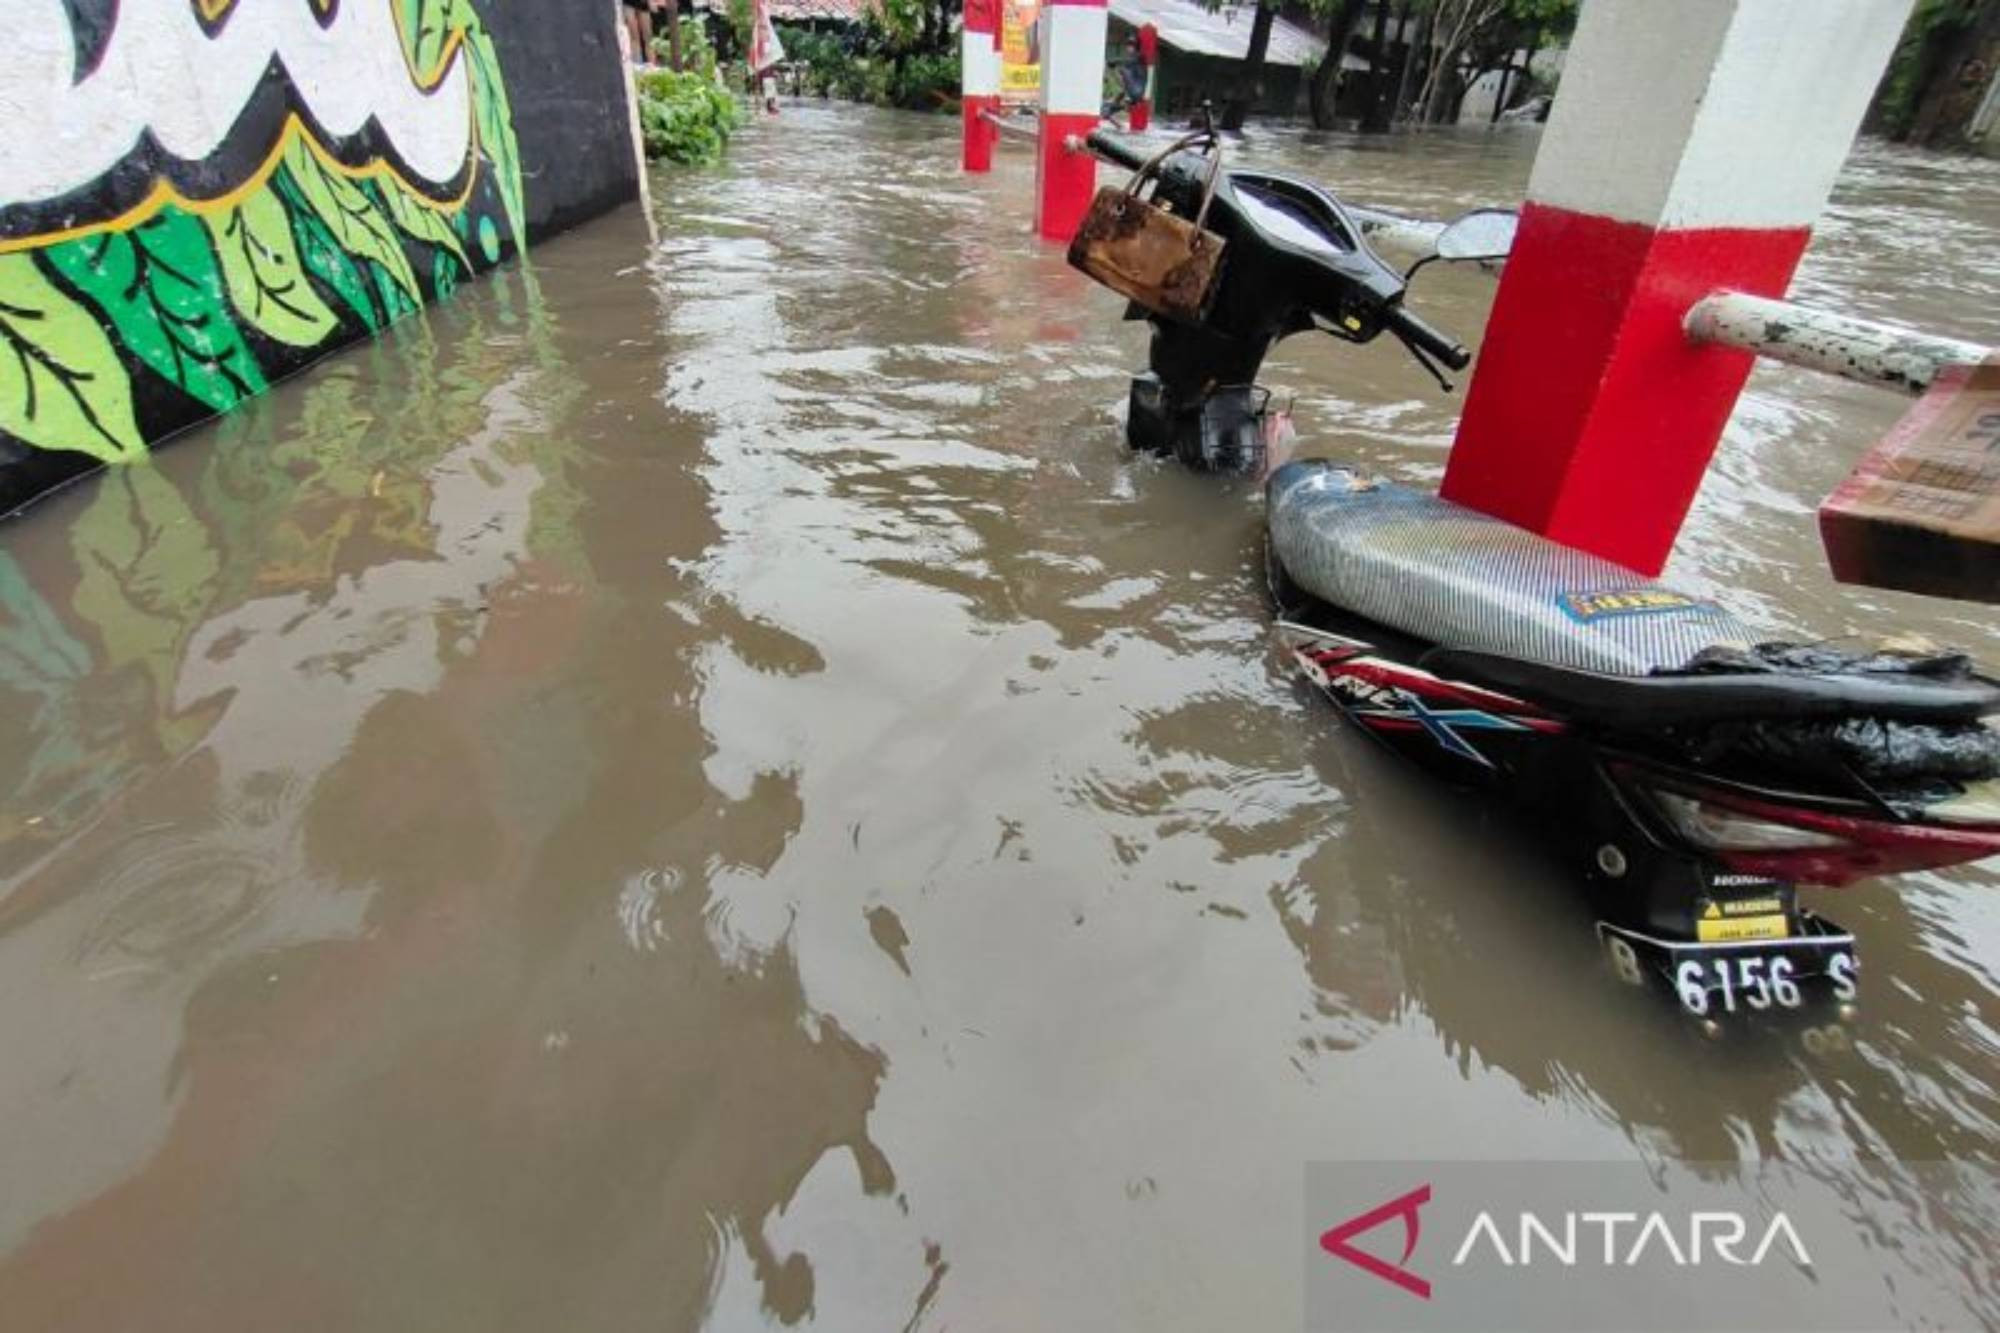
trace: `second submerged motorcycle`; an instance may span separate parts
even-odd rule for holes
[[[1721,606],[1434,495],[1318,458],[1276,466],[1265,484],[1269,584],[1280,636],[1302,673],[1365,732],[1450,781],[1487,788],[1539,824],[1554,852],[1588,882],[1606,947],[1626,980],[1664,982],[1689,1012],[1710,1017],[1855,998],[1858,966],[1852,935],[1799,904],[1797,888],[1969,862],[2000,852],[2000,686],[1960,654],[1929,650],[1859,653],[1770,641]],[[1129,443],[1208,471],[1263,475],[1280,425],[1255,377],[1275,341],[1313,330],[1359,344],[1389,332],[1437,377],[1470,364],[1470,352],[1405,308],[1408,275],[1385,264],[1343,202],[1320,185],[1286,173],[1224,168],[1213,136],[1194,135],[1150,155],[1128,138],[1100,129],[1087,146],[1139,175],[1120,199],[1102,195],[1071,251],[1071,261],[1135,300],[1127,314],[1150,322],[1149,368],[1130,387]],[[1112,274],[1104,257],[1159,221],[1141,209],[1163,214],[1191,241],[1193,268],[1154,273],[1154,297]],[[1511,215],[1482,209],[1437,235],[1439,259],[1499,260],[1511,239]]]

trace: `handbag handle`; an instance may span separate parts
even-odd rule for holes
[[[1175,153],[1199,143],[1207,143],[1212,149],[1209,170],[1198,210],[1192,223],[1197,232],[1202,230],[1219,181],[1222,159],[1222,142],[1212,130],[1203,129],[1192,132],[1172,142],[1144,163],[1134,174],[1126,188],[1127,195],[1134,198],[1147,179],[1155,177],[1164,161]]]

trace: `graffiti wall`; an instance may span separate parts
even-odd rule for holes
[[[607,0],[0,0],[0,376],[0,514],[100,465],[132,459],[168,436],[258,394],[275,378],[388,325],[552,232],[637,196],[622,74]]]

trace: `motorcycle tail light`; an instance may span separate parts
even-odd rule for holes
[[[1623,775],[1644,791],[1668,832],[1736,872],[1807,884],[1839,886],[1865,877],[1952,866],[2000,854],[2000,822],[1993,807],[2000,804],[2000,784],[1984,783],[1951,800],[1925,809],[1920,819],[1901,820],[1815,808],[1735,791],[1721,791],[1694,784],[1661,785],[1627,769]]]
[[[1656,789],[1652,792],[1653,800],[1677,831],[1695,845],[1713,851],[1771,851],[1840,846],[1846,841],[1830,833],[1769,820],[1750,813],[1678,793]]]

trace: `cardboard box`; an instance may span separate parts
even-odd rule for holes
[[[1819,515],[1822,538],[1834,576],[1838,581],[1983,602],[2000,602],[2000,356],[1979,365],[1949,367],[1822,506]]]

